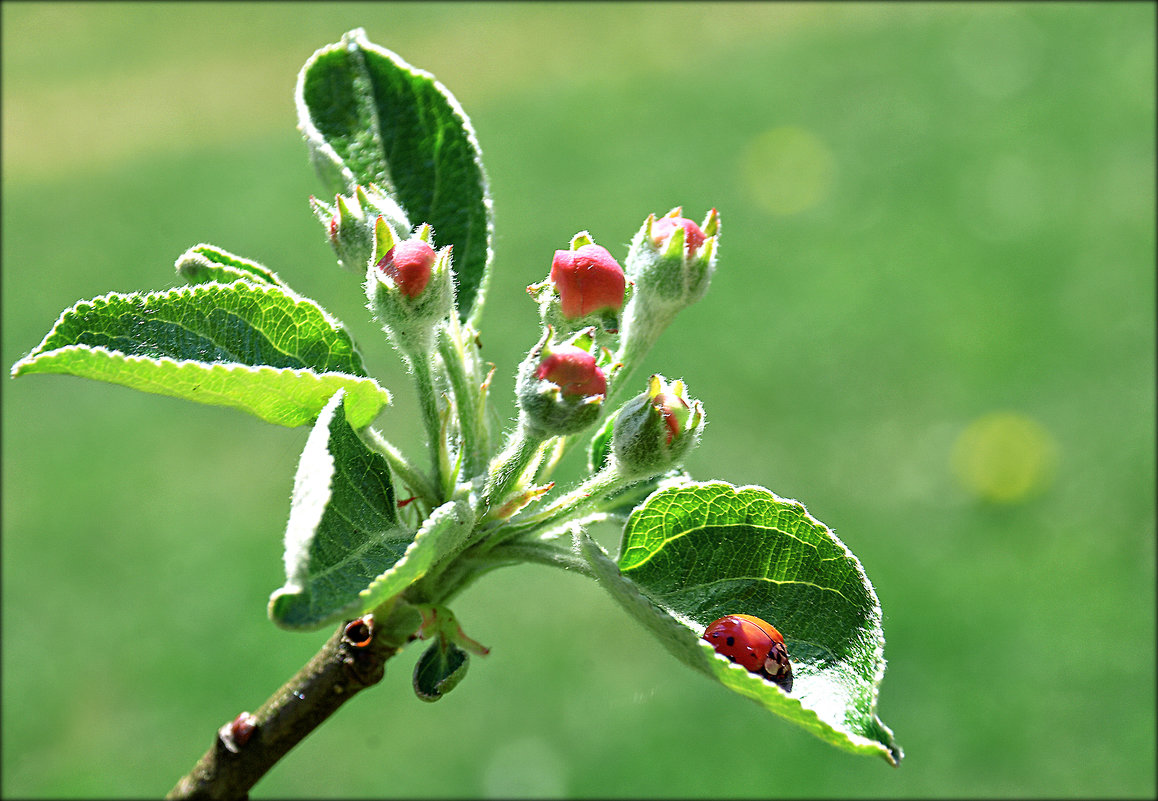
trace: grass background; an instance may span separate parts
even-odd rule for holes
[[[681,205],[696,219],[714,205],[723,215],[722,259],[710,293],[665,335],[645,366],[686,380],[712,421],[689,466],[697,477],[761,484],[804,502],[859,555],[883,602],[888,664],[879,710],[907,752],[900,769],[840,752],[677,665],[592,582],[537,566],[500,571],[466,592],[455,608],[468,633],[493,648],[456,692],[435,706],[417,701],[408,685],[417,649],[391,663],[386,679],[308,739],[256,787],[254,797],[1154,796],[1155,790],[1155,7],[1151,4],[199,4],[3,3],[3,365],[37,345],[63,307],[106,291],[173,287],[172,260],[203,240],[266,263],[348,323],[398,404],[378,421],[393,439],[416,446],[414,393],[364,313],[356,279],[338,270],[305,198],[319,189],[294,126],[293,79],[308,55],[355,26],[450,86],[474,121],[494,188],[497,262],[483,323],[484,356],[500,366],[494,397],[510,416],[513,367],[536,337],[534,308],[524,292],[577,230],[587,229],[618,256],[646,214]],[[279,429],[238,413],[54,375],[3,382],[3,796],[9,797],[141,797],[163,795],[202,753],[223,721],[260,704],[329,634],[285,634],[265,619],[267,595],[282,583],[281,536],[303,431]]]

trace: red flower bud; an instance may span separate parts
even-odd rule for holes
[[[414,238],[397,243],[378,263],[377,267],[394,281],[403,295],[410,298],[417,297],[425,288],[431,276],[431,270],[436,258],[435,250],[422,239]]]
[[[546,380],[559,386],[563,396],[593,396],[606,394],[606,380],[593,355],[577,347],[571,346],[560,346],[549,353],[540,363],[535,375],[539,380]]]
[[[652,227],[652,243],[658,247],[668,240],[677,227],[684,228],[685,246],[686,250],[689,255],[693,254],[702,244],[707,237],[698,224],[688,218],[665,216],[656,219]]]
[[[608,309],[614,312],[619,310],[623,304],[626,281],[622,268],[609,252],[599,245],[589,244],[573,250],[556,250],[549,278],[556,284],[560,299],[560,309],[564,317],[572,319]]]

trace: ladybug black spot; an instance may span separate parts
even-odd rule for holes
[[[729,636],[726,640],[726,645],[730,647],[734,646],[735,644],[735,638],[731,636]]]

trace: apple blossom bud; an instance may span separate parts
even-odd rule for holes
[[[648,390],[625,403],[615,416],[611,438],[611,450],[616,468],[622,475],[637,478],[645,478],[665,472],[678,465],[699,440],[704,424],[703,408],[699,401],[688,398],[684,384],[679,380],[669,383],[660,375],[653,375],[649,382]]]
[[[568,318],[576,318],[606,310],[617,312],[622,307],[626,282],[622,268],[610,253],[604,247],[590,243],[575,250],[556,250],[549,275],[559,293],[561,313]]]
[[[677,207],[660,219],[650,214],[632,240],[624,271],[635,289],[623,311],[621,342],[617,357],[624,365],[624,376],[629,375],[677,313],[698,300],[706,293],[716,262],[718,248],[719,214],[712,208],[701,227],[681,216],[681,209]]]
[[[401,235],[409,231],[411,227],[405,213],[393,199],[374,184],[366,186],[358,185],[350,195],[336,195],[333,205],[329,205],[311,196],[310,203],[314,214],[326,228],[329,240],[343,268],[360,274],[364,273],[373,251],[376,221],[380,218],[384,219],[396,234]]]
[[[450,245],[435,252],[432,242],[433,233],[429,225],[423,224],[407,239],[396,241],[392,227],[380,216],[375,222],[372,253],[366,272],[365,290],[372,311],[395,344],[407,355],[429,358],[435,328],[454,314],[454,286]]]
[[[553,329],[548,325],[543,337],[529,353],[520,366],[516,389],[519,405],[527,424],[541,436],[565,435],[579,432],[594,423],[598,416],[606,393],[606,379],[594,352],[594,329],[590,328],[566,343],[552,345]]]
[[[676,228],[682,228],[686,252],[689,256],[695,253],[703,243],[706,237],[704,231],[692,220],[682,217],[669,215],[656,219],[652,226],[651,233],[651,242],[655,247],[666,250],[663,246],[675,232]]]
[[[702,227],[681,216],[678,206],[663,217],[649,216],[633,240],[627,260],[627,274],[637,285],[636,298],[656,311],[665,310],[672,314],[698,300],[706,293],[715,264],[718,239],[719,216],[715,209],[711,210]]]
[[[410,239],[398,243],[385,254],[377,263],[377,268],[392,279],[404,296],[414,298],[421,294],[429,281],[436,256],[434,249],[426,242],[420,239]]]
[[[543,281],[529,286],[528,290],[539,303],[542,322],[564,335],[594,325],[613,333],[618,331],[620,312],[630,294],[630,287],[620,265],[607,249],[594,243],[588,232],[582,231],[572,238],[569,249],[555,251],[549,277]]]
[[[536,373],[538,379],[545,380],[557,385],[564,396],[572,397],[579,396],[606,395],[606,379],[597,365],[595,357],[580,348],[568,346],[563,346],[556,349],[539,363]]]

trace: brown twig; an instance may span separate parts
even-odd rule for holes
[[[171,799],[244,799],[255,784],[287,753],[356,693],[379,682],[385,674],[385,662],[399,652],[407,639],[398,633],[410,628],[388,613],[390,626],[370,615],[342,625],[305,666],[275,693],[254,714],[243,713],[218,731],[214,743],[188,774],[181,779],[165,798]]]

